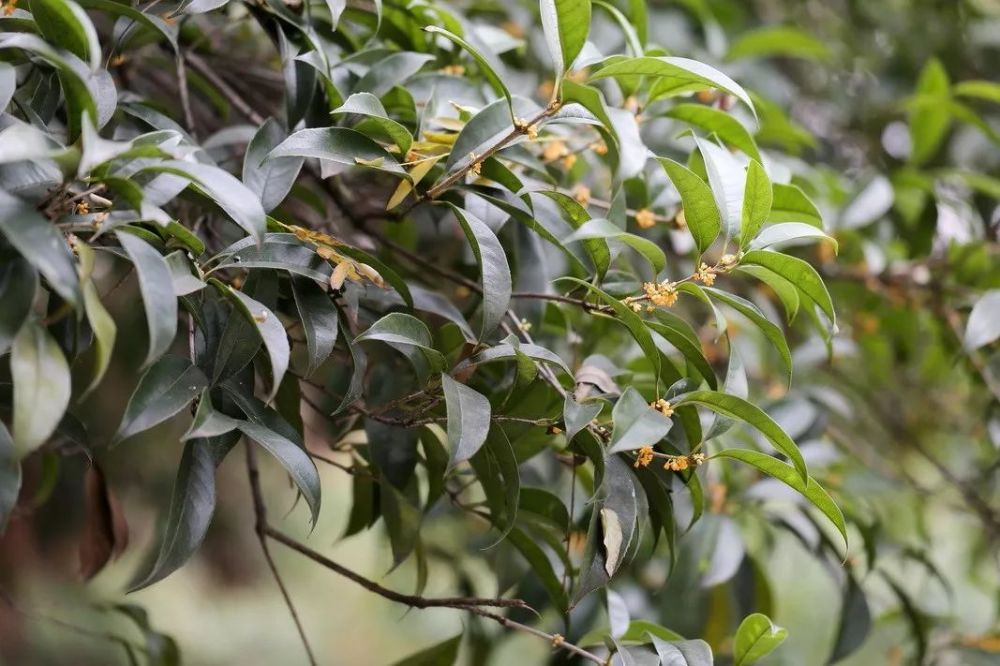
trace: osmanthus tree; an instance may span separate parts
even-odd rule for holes
[[[481,664],[497,641],[488,624],[545,638],[560,657],[591,662],[687,664],[753,664],[782,643],[787,633],[769,620],[768,571],[765,559],[772,529],[794,529],[835,572],[845,600],[836,643],[813,661],[839,660],[858,647],[871,624],[863,590],[846,568],[849,522],[817,478],[797,444],[811,429],[778,425],[794,366],[788,335],[832,353],[837,315],[823,279],[799,248],[805,243],[837,249],[806,192],[823,178],[789,153],[811,139],[779,110],[710,64],[670,54],[640,2],[546,0],[533,4],[474,3],[461,11],[437,2],[155,2],[135,6],[107,0],[8,0],[0,20],[0,350],[7,358],[0,409],[0,520],[17,513],[22,468],[56,473],[60,456],[86,455],[88,520],[81,547],[83,573],[93,576],[123,547],[128,528],[101,469],[129,440],[168,421],[184,421],[173,493],[164,498],[159,540],[131,588],[150,586],[177,570],[199,549],[215,509],[215,469],[229,454],[245,455],[261,546],[276,577],[269,550],[275,541],[387,598],[415,608],[449,607],[472,615],[465,651]],[[396,565],[415,560],[417,590],[397,592],[360,576],[269,522],[256,461],[261,450],[281,464],[315,522],[349,510],[347,535],[381,526]],[[453,566],[463,597],[423,596],[428,571],[484,554],[496,572],[488,588]],[[324,507],[317,464],[331,464],[352,476],[353,505]],[[122,606],[150,638],[133,657],[171,664],[177,653],[134,606]],[[122,284],[137,283],[144,325],[131,337],[112,313]],[[114,366],[136,376],[124,413],[102,407]],[[995,293],[967,329],[976,347],[997,338]],[[452,663],[463,641],[461,635],[414,657],[410,663]],[[421,529],[438,521],[463,532],[459,543],[437,543]],[[940,134],[935,105],[918,97],[911,112]],[[856,503],[849,515],[867,546],[872,526]],[[620,580],[650,601],[631,605],[614,589]],[[705,626],[704,589],[725,616]],[[941,76],[931,69],[920,85],[938,91]],[[83,422],[118,423],[89,436]],[[316,660],[300,625],[305,653]]]

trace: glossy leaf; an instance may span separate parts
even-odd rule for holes
[[[491,419],[491,407],[489,402],[483,395],[471,388],[455,380],[447,374],[442,374],[441,378],[447,411],[447,428],[451,458],[450,464],[454,465],[472,457],[486,441]]]
[[[503,247],[491,229],[483,222],[466,210],[452,206],[452,210],[460,223],[480,267],[483,291],[483,311],[480,338],[484,338],[498,327],[506,315],[510,302],[512,290],[512,281],[509,264]]]
[[[199,368],[193,365],[187,359],[175,356],[164,356],[148,369],[141,378],[128,402],[121,422],[112,442],[117,443],[160,424],[181,411],[208,386],[208,380]]]
[[[736,633],[734,648],[734,666],[748,666],[755,663],[778,647],[787,638],[787,629],[775,626],[767,616],[759,613],[754,613],[744,619]]]
[[[21,328],[14,340],[10,352],[10,375],[14,385],[13,398],[12,434],[16,456],[21,459],[46,442],[56,429],[62,416],[68,405],[71,392],[71,380],[65,356],[52,336],[36,322],[29,320]]]
[[[540,0],[540,10],[542,27],[557,76],[560,76],[570,68],[582,49],[587,39],[590,27],[591,13],[591,0]]]
[[[826,315],[832,324],[836,324],[836,317],[829,293],[822,279],[814,268],[806,262],[797,258],[771,251],[759,250],[754,250],[744,254],[740,262],[744,263],[761,266],[770,270],[797,286],[799,290],[816,304]]]
[[[751,160],[747,172],[745,191],[743,202],[742,222],[740,237],[740,248],[745,248],[756,238],[767,219],[772,207],[772,190],[770,181],[760,163],[755,160]]]
[[[686,223],[700,252],[704,252],[718,236],[721,228],[721,217],[712,192],[708,185],[694,173],[682,165],[667,158],[658,159],[680,194]]]
[[[645,446],[653,445],[667,434],[673,425],[672,421],[650,406],[633,387],[627,387],[617,402],[612,413],[614,427],[611,439],[609,453],[615,453],[633,450]]]

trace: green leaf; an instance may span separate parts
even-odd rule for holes
[[[259,128],[247,146],[242,172],[242,181],[251,192],[260,192],[260,199],[263,210],[269,212],[278,206],[285,198],[293,186],[304,161],[302,157],[294,157],[267,159],[269,153],[288,137],[284,129],[274,118],[268,118]]]
[[[237,420],[214,409],[209,392],[204,390],[198,401],[198,405],[191,425],[181,438],[181,442],[201,438],[215,438],[233,431],[239,426]]]
[[[542,27],[557,77],[560,78],[570,68],[582,49],[587,39],[590,27],[591,15],[591,0],[540,0],[540,11]]]
[[[10,516],[17,503],[21,484],[21,468],[14,442],[4,423],[0,422],[0,536],[4,533]]]
[[[741,263],[761,266],[770,270],[797,286],[799,290],[819,306],[829,319],[832,326],[836,326],[836,316],[829,293],[822,279],[813,267],[803,260],[776,252],[763,250],[753,250],[744,254],[741,259]]]
[[[329,294],[318,285],[315,281],[300,277],[293,277],[291,283],[294,299],[306,340],[309,360],[307,374],[312,374],[332,353],[337,340],[339,329],[338,314]]]
[[[618,320],[628,329],[648,360],[652,364],[655,376],[659,377],[661,369],[661,359],[660,354],[644,321],[629,307],[616,298],[611,296],[597,287],[574,277],[562,277],[557,282],[567,281],[582,287],[599,298],[613,309]]]
[[[403,83],[415,74],[428,62],[434,59],[434,55],[405,51],[391,53],[372,65],[365,74],[355,83],[352,92],[368,92],[378,97],[385,95],[394,87]]]
[[[614,425],[610,445],[609,453],[618,453],[637,449],[643,446],[651,446],[667,435],[673,425],[672,421],[650,406],[636,389],[630,386],[626,388],[613,408],[612,417]]]
[[[727,449],[714,454],[713,458],[729,458],[741,461],[786,484],[801,494],[827,517],[836,528],[844,540],[846,549],[848,541],[846,526],[842,512],[826,491],[811,477],[801,475],[801,469],[797,472],[795,468],[769,455],[757,451],[742,449]]]
[[[515,129],[505,100],[497,100],[484,107],[469,119],[456,138],[446,163],[444,179],[458,170],[467,169],[502,138],[509,135]],[[530,117],[537,113],[539,107],[530,100],[517,96],[513,101],[514,114],[523,117]]]
[[[660,659],[660,663],[666,666],[710,666],[714,664],[712,652],[709,644],[702,640],[678,640],[668,641],[655,636],[651,636],[654,647]]]
[[[379,98],[368,92],[359,92],[348,97],[342,105],[331,112],[333,114],[357,114],[373,119],[378,126],[388,135],[397,146],[401,155],[406,155],[410,148],[413,138],[409,132],[404,126],[389,117]]]
[[[586,222],[565,239],[565,243],[593,239],[612,239],[620,241],[631,247],[645,257],[653,269],[654,273],[658,273],[666,267],[666,256],[662,249],[654,242],[645,238],[625,231],[607,219],[594,218]]]
[[[456,636],[396,662],[391,666],[452,666],[456,661],[462,637],[461,633]]]
[[[76,3],[65,0],[30,0],[30,10],[41,33],[47,41],[73,54],[90,65],[91,69],[96,69],[100,66],[101,50],[96,31],[88,16]]]
[[[822,218],[818,209],[798,186],[779,183],[772,183],[772,189],[773,195],[771,211],[767,221],[771,223],[784,222],[802,222],[822,229]]]
[[[122,230],[116,233],[116,237],[132,262],[137,274],[145,311],[149,341],[149,347],[142,367],[147,367],[163,355],[170,347],[176,333],[178,311],[170,267],[160,253],[150,245],[135,235]]]
[[[512,344],[504,343],[486,349],[456,367],[456,371],[470,365],[477,365],[506,360],[517,360],[519,353],[533,360],[554,365],[560,369],[567,375],[572,376],[571,372],[563,360],[553,352],[541,346],[525,343]]]
[[[481,72],[495,92],[503,96],[506,102],[511,121],[517,120],[513,99],[508,89],[491,64],[482,53],[461,37],[443,28],[436,26],[427,26],[423,29],[429,33],[441,35],[458,45],[473,57],[479,67]]]
[[[952,93],[957,96],[970,97],[993,102],[1000,104],[1000,84],[991,81],[983,80],[972,80],[956,83],[952,89]]]
[[[57,229],[30,204],[0,189],[0,231],[14,248],[39,271],[54,291],[74,307],[81,303],[80,287],[77,272],[67,243]]]
[[[483,312],[480,339],[484,338],[495,330],[503,320],[510,305],[512,289],[512,281],[509,264],[503,248],[493,231],[483,222],[469,212],[449,203],[464,232],[480,267],[483,292]]]
[[[796,318],[800,303],[799,292],[795,285],[777,274],[763,267],[746,265],[737,267],[738,271],[755,277],[771,289],[782,303],[786,313],[786,320],[790,323]]]
[[[748,246],[752,249],[776,248],[799,244],[803,239],[808,240],[814,239],[831,242],[836,252],[839,248],[837,241],[822,230],[814,226],[798,222],[789,222],[770,225],[760,232],[757,236]]]
[[[268,354],[272,375],[272,383],[271,390],[267,396],[266,402],[270,402],[277,392],[288,366],[290,355],[290,347],[286,331],[280,320],[273,311],[260,302],[241,291],[226,287],[226,293],[233,301],[239,311],[256,330]]]
[[[761,161],[759,151],[753,137],[741,122],[728,113],[710,106],[684,103],[678,104],[667,111],[665,115],[701,128],[712,134],[716,134],[721,140],[739,149],[752,159]]]
[[[288,157],[316,158],[350,166],[363,166],[399,176],[407,177],[405,170],[400,166],[393,156],[380,145],[357,130],[339,127],[310,128],[297,131],[282,142],[270,152],[266,160]]]
[[[315,525],[320,507],[321,487],[319,476],[314,463],[306,450],[300,434],[274,410],[252,396],[243,395],[241,390],[231,384],[225,384],[227,392],[247,416],[249,420],[240,420],[237,427],[246,436],[261,446],[281,464],[302,495],[310,509],[312,525]]]
[[[5,255],[0,263],[0,302],[3,306],[0,310],[0,354],[6,353],[20,329],[29,316],[34,302],[38,284],[37,274],[28,260],[21,256],[9,257]]]
[[[735,636],[734,653],[734,666],[749,666],[768,654],[779,646],[787,638],[787,630],[773,624],[767,616],[759,613],[755,613],[746,617],[740,625]]]
[[[970,352],[988,344],[1000,338],[1000,289],[994,289],[986,292],[977,300],[970,314],[966,327],[963,343],[963,347]]]
[[[195,366],[187,359],[175,356],[164,356],[144,373],[129,400],[112,444],[118,443],[165,421],[179,412],[185,407],[208,386],[208,380],[199,368]]]
[[[732,307],[749,319],[757,326],[768,340],[778,351],[782,361],[786,376],[786,384],[790,385],[792,374],[792,360],[790,351],[783,332],[779,327],[768,319],[758,307],[748,300],[721,290],[709,287],[704,287],[704,291],[714,298]]]
[[[490,428],[491,416],[491,406],[489,401],[477,391],[455,380],[447,374],[442,374],[441,378],[447,411],[447,429],[452,466],[469,459],[480,449],[485,442]]]
[[[732,153],[715,142],[694,137],[695,142],[704,162],[707,178],[720,213],[722,224],[725,231],[726,240],[739,238],[741,229],[747,174],[742,164]]]
[[[610,77],[625,78],[646,76],[668,85],[689,86],[694,85],[720,89],[733,95],[742,101],[756,114],[752,100],[742,87],[726,75],[710,66],[698,61],[680,57],[641,57],[631,58],[615,56],[605,61],[605,65],[591,76],[591,81]]]
[[[94,336],[94,352],[90,370],[90,382],[80,395],[81,402],[100,383],[109,366],[117,334],[116,324],[101,301],[96,286],[91,277],[94,265],[94,250],[81,240],[76,246],[80,264],[80,270],[83,287],[83,296],[87,319]]]
[[[696,338],[692,340],[681,327],[687,323],[678,317],[658,309],[654,314],[661,321],[645,321],[646,325],[681,353],[684,358],[697,370],[713,389],[717,387],[717,379],[711,366],[705,357],[700,341]],[[690,330],[690,326],[686,325],[686,329]]]
[[[237,178],[216,166],[186,161],[164,161],[143,168],[142,171],[168,173],[184,177],[191,181],[195,188],[211,200],[259,243],[263,237],[266,227],[266,217],[258,195],[253,192]]]
[[[759,233],[771,211],[773,198],[771,184],[764,169],[758,161],[752,159],[748,166],[743,202],[740,247],[745,249]]]
[[[445,360],[442,354],[433,347],[431,334],[423,322],[410,315],[402,313],[390,313],[374,323],[365,331],[355,338],[354,343],[377,340],[389,345],[408,356],[411,350],[419,351],[432,369],[439,370],[445,366]]]
[[[667,158],[658,159],[680,194],[686,223],[694,239],[699,252],[704,252],[718,236],[721,228],[721,216],[712,191],[702,179],[681,164]]]
[[[529,564],[532,570],[540,579],[555,609],[562,611],[568,607],[568,599],[562,583],[553,568],[550,560],[543,549],[527,534],[516,527],[512,527],[505,538],[516,548]]]
[[[201,545],[209,527],[216,504],[216,491],[215,470],[235,444],[238,438],[231,435],[187,441],[185,445],[175,481],[162,537],[156,558],[148,569],[138,574],[129,586],[129,593],[145,588],[165,578],[185,564]]]
[[[75,0],[76,4],[87,9],[92,9],[109,12],[118,16],[124,17],[141,24],[159,33],[166,38],[176,52],[177,46],[177,29],[154,14],[144,12],[114,0]],[[99,48],[96,53],[100,54]]]
[[[769,26],[745,32],[731,44],[725,58],[729,60],[758,57],[794,57],[812,60],[829,60],[832,55],[826,44],[802,30],[791,26]]]
[[[910,162],[916,165],[924,164],[936,153],[947,133],[952,118],[947,102],[950,98],[950,83],[948,75],[941,63],[937,59],[931,58],[921,72],[916,86],[917,105],[910,111],[909,122],[912,148]]]
[[[795,469],[803,482],[807,482],[809,478],[806,464],[796,444],[772,418],[757,406],[737,396],[713,391],[695,391],[681,396],[674,406],[693,404],[704,406],[721,415],[733,419],[737,419],[751,425],[767,438],[776,449],[792,460]]]
[[[71,392],[71,378],[66,360],[59,346],[49,333],[36,322],[29,320],[21,328],[13,342],[10,353],[10,371],[13,384],[13,403],[12,432],[16,457],[23,458],[46,442],[55,430],[68,405]]]
[[[565,397],[563,415],[566,440],[570,441],[599,415],[603,407],[603,401],[595,400],[583,402],[578,402],[573,398],[572,394],[568,392]]]

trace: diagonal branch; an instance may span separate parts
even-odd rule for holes
[[[267,532],[267,523],[266,508],[260,486],[259,473],[255,450],[249,441],[246,445],[246,457],[248,478],[251,488],[255,517],[255,529],[263,554],[282,595],[299,634],[309,662],[313,666],[317,666],[317,662],[290,595],[280,575],[269,549],[266,536]]]

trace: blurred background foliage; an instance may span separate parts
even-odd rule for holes
[[[796,378],[786,393],[778,367],[755,341],[735,340],[747,367],[752,391],[797,442],[852,521],[852,548],[842,564],[822,529],[801,514],[783,511],[787,491],[736,468],[710,467],[705,482],[709,512],[678,543],[677,563],[669,576],[662,557],[637,557],[612,583],[634,618],[648,618],[687,636],[704,638],[723,656],[734,624],[749,612],[764,612],[790,633],[766,664],[1000,664],[1000,483],[1000,357],[996,345],[962,346],[970,309],[987,290],[999,288],[1000,172],[1000,3],[995,0],[677,0],[650,0],[647,35],[670,52],[714,64],[757,95],[759,145],[793,155],[783,164],[815,202],[841,250],[835,257],[824,244],[802,252],[828,281],[841,320],[830,361],[823,341],[799,323],[790,330]],[[122,591],[142,561],[173,482],[184,424],[172,424],[142,435],[107,459],[105,472],[132,529],[123,555],[88,584],[79,583],[78,538],[83,520],[83,457],[39,457],[26,466],[23,501],[0,543],[0,582],[18,608],[0,605],[0,657],[7,664],[128,663],[112,636],[147,645],[161,633],[175,640],[186,664],[297,663],[302,647],[257,546],[242,460],[234,455],[219,470],[217,511],[205,543],[191,563],[158,584],[125,597]],[[321,663],[386,664],[468,630],[459,663],[544,663],[564,659],[535,638],[474,621],[450,609],[409,611],[352,585],[291,552],[275,547],[275,555]],[[211,13],[177,16],[180,44],[211,68],[188,67],[194,117],[219,165],[239,158],[252,131],[219,86],[234,88],[262,118],[279,112],[284,91],[281,59],[254,20],[254,5],[231,2]],[[396,569],[381,527],[343,538],[354,499],[351,477],[330,466],[321,466],[326,505],[317,528],[308,535],[306,507],[292,504],[283,474],[262,460],[272,511],[331,557],[393,589],[412,589],[421,574],[412,558]],[[427,594],[471,588],[491,596],[494,570],[502,582],[524,579],[521,595],[530,602],[545,598],[507,543],[496,545],[482,524],[457,511],[429,515],[422,532],[431,560]],[[503,56],[515,91],[542,99],[550,88],[535,3],[478,1],[451,3],[494,46],[511,41]],[[116,66],[116,76],[179,120],[173,59],[158,44],[139,35]],[[124,334],[109,378],[79,414],[93,435],[110,437],[116,427],[99,416],[124,410],[145,345]],[[143,327],[136,284],[125,282],[108,305],[122,332]],[[590,40],[606,54],[623,51],[622,32],[605,12],[595,12]],[[567,637],[581,642],[587,629],[608,623],[602,603],[581,604]],[[642,126],[648,145],[675,145],[678,127],[659,117]],[[385,195],[355,197],[354,216],[377,215]],[[583,159],[564,185],[588,182]],[[600,350],[590,341],[571,352],[578,359]],[[329,222],[299,202],[294,214]],[[543,336],[550,313],[540,308],[534,315]],[[116,30],[113,21],[96,21],[102,38]],[[961,82],[993,80],[993,87],[962,86]]]

